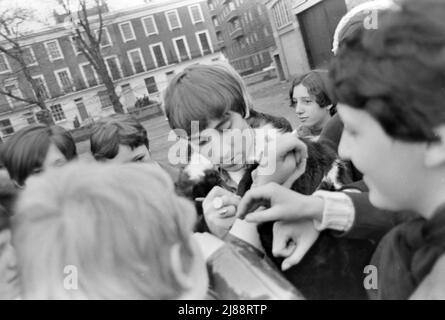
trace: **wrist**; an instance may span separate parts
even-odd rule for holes
[[[305,203],[305,212],[307,212],[307,218],[317,221],[321,222],[323,219],[323,214],[325,205],[325,201],[323,198],[314,196],[307,196]]]

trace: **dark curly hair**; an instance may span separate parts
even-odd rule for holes
[[[434,131],[435,127],[445,122],[445,2],[440,0],[407,0],[400,3],[400,10],[379,12],[379,24],[377,29],[366,30],[362,27],[357,29],[341,42],[337,56],[334,58],[330,71],[334,87],[334,93],[338,101],[351,107],[366,111],[378,121],[388,135],[396,139],[411,142],[432,142],[438,139]]]

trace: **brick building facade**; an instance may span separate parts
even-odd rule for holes
[[[272,61],[270,54],[270,48],[274,47],[275,43],[269,18],[267,14],[266,7],[261,0],[208,0],[209,7],[216,33],[218,46],[234,67],[237,70],[243,75],[256,72],[271,65]]]
[[[205,63],[225,59],[221,54],[215,51],[216,35],[206,0],[176,0],[149,3],[129,9],[104,13],[104,30],[102,40],[102,53],[109,72],[115,83],[116,90],[125,109],[133,107],[138,99],[148,95],[151,100],[159,100],[161,91],[166,87],[169,80],[173,75],[190,64]],[[76,46],[75,39],[72,39],[68,24],[60,23],[53,27],[35,32],[19,40],[25,51],[30,70],[47,98],[46,103],[52,114],[56,123],[68,129],[73,128],[73,121],[76,117],[81,123],[114,112],[109,98],[99,76]],[[35,121],[35,112],[39,110],[38,106],[28,104],[0,95],[0,137],[8,136],[22,127]],[[4,89],[24,97],[32,97],[33,91],[16,64],[4,54],[0,54],[0,84]]]

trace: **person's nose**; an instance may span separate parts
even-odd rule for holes
[[[303,114],[304,114],[304,108],[303,108],[301,103],[297,103],[296,107],[295,107],[297,115],[299,115],[299,116]]]

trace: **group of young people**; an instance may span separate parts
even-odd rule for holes
[[[31,125],[14,134],[1,146],[2,173],[0,180],[0,299],[286,299],[445,299],[445,107],[445,3],[440,0],[403,0],[388,8],[378,7],[378,29],[366,29],[362,23],[343,24],[338,36],[336,54],[328,70],[314,70],[294,79],[290,89],[290,103],[302,125],[295,131],[286,119],[258,112],[240,76],[228,65],[193,65],[172,78],[164,94],[163,105],[171,129],[179,133],[178,140],[189,146],[188,164],[180,168],[152,160],[146,129],[135,119],[124,113],[99,120],[93,127],[90,138],[91,153],[95,161],[79,160],[74,141],[69,132],[57,126]],[[377,275],[366,282],[367,270],[375,270]]]

